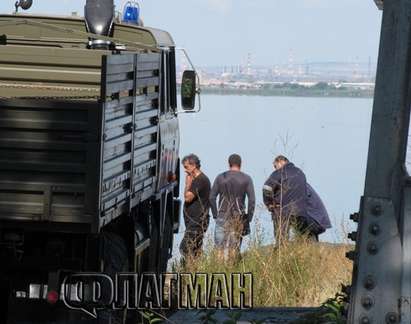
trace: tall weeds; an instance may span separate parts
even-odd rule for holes
[[[244,273],[251,272],[253,276],[254,288],[253,286],[254,307],[271,307],[275,306],[300,307],[318,306],[329,298],[333,297],[340,290],[341,284],[348,284],[351,279],[352,264],[345,258],[345,253],[351,248],[346,244],[314,243],[303,237],[294,237],[292,241],[286,242],[279,247],[272,245],[264,245],[262,229],[257,227],[237,263],[230,260],[222,261],[218,256],[213,244],[210,239],[205,245],[205,250],[202,256],[188,262],[184,266],[180,266],[175,261],[173,269],[180,272],[225,273]]]

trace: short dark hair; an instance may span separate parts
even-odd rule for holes
[[[288,163],[289,161],[285,156],[281,155],[280,155],[276,157],[274,161],[274,162],[278,162],[282,161]]]
[[[201,162],[198,156],[194,154],[189,154],[183,158],[182,163],[183,165],[186,161],[187,162],[190,164],[194,164],[199,170],[201,167]]]
[[[236,154],[233,154],[229,156],[228,162],[230,167],[235,166],[241,167],[242,160],[241,159],[240,155]]]

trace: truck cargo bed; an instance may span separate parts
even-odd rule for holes
[[[128,212],[139,202],[153,195],[156,187],[156,175],[158,144],[159,70],[161,66],[159,53],[142,54],[110,55],[103,56],[101,74],[101,94],[97,100],[84,100],[68,98],[20,98],[0,99],[0,220],[19,220],[90,224],[91,230],[96,231],[120,215]]]

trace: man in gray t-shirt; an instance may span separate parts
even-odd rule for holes
[[[227,247],[232,257],[240,252],[241,241],[243,236],[249,234],[249,225],[253,217],[255,206],[255,195],[253,182],[250,176],[241,171],[241,156],[234,154],[229,157],[229,170],[219,175],[215,180],[210,193],[210,205],[213,217],[216,221],[215,238],[215,243],[220,252],[222,255]],[[247,197],[247,211],[245,205],[245,200]],[[218,198],[218,206],[217,203],[217,196]]]

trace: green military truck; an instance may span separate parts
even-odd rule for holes
[[[0,265],[1,323],[11,323],[28,320],[79,323],[84,316],[77,312],[68,310],[58,299],[64,275],[71,272],[164,272],[172,252],[173,234],[178,231],[180,214],[179,185],[179,127],[177,115],[175,44],[167,32],[135,24],[123,23],[115,18],[113,0],[86,0],[85,18],[38,16],[20,14],[0,15]],[[194,109],[197,76],[192,70],[183,75],[183,108],[190,111]],[[107,323],[123,322],[131,316],[106,315]],[[31,0],[19,0],[24,9],[30,7]]]

